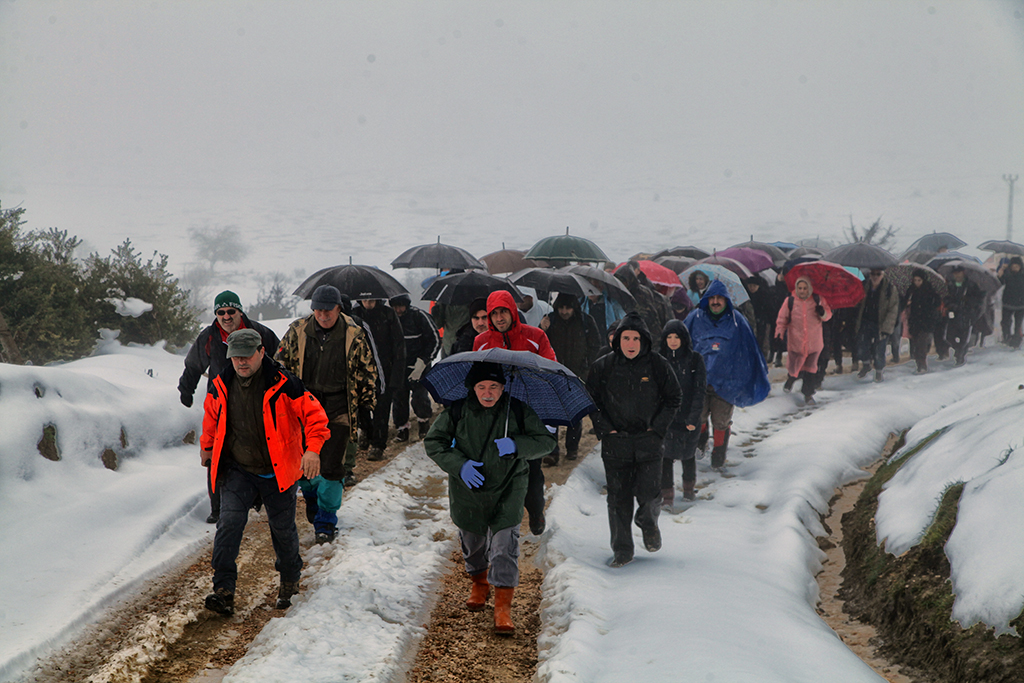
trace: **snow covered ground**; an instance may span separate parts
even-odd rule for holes
[[[966,624],[981,620],[1001,631],[1021,609],[1024,581],[1018,572],[1024,516],[1018,514],[1021,468],[1011,449],[1020,448],[1024,390],[1018,390],[1024,356],[1001,347],[974,351],[963,369],[939,362],[932,374],[913,376],[910,363],[889,369],[884,384],[830,375],[816,407],[808,409],[777,389],[764,403],[738,412],[726,476],[700,462],[698,503],[661,518],[664,546],[656,555],[640,550],[632,565],[612,571],[599,449],[585,457],[566,484],[552,491],[548,531],[540,540],[545,574],[539,676],[550,681],[619,681],[633,678],[756,681],[878,680],[816,615],[819,519],[836,487],[863,476],[861,468],[875,459],[889,432],[911,426],[907,448],[938,429],[946,431],[908,463],[883,494],[877,522],[891,549],[910,547],[929,522],[942,487],[955,480],[967,481],[960,521],[949,543],[958,618]],[[18,680],[28,666],[101,616],[103,609],[209,541],[203,473],[195,449],[179,441],[199,421],[199,411],[181,408],[174,390],[182,359],[157,348],[123,348],[112,343],[105,354],[51,369],[0,366],[0,408],[8,417],[0,444],[1,474],[0,585],[0,680]],[[271,621],[226,681],[391,680],[407,666],[431,605],[431,587],[445,570],[456,532],[448,517],[443,476],[416,444],[346,495],[338,544],[306,548],[306,588],[285,616]],[[61,461],[47,461],[35,449],[43,426],[56,425]],[[104,447],[117,451],[118,469],[106,469],[99,456]],[[119,445],[122,426],[129,446]]]

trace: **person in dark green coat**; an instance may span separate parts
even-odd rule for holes
[[[467,374],[466,385],[470,390],[467,398],[446,408],[431,427],[424,441],[426,452],[449,476],[450,515],[459,529],[466,570],[474,583],[466,605],[471,612],[484,610],[491,585],[495,586],[494,615],[496,632],[503,634],[514,633],[510,612],[514,589],[518,584],[519,529],[523,518],[529,471],[527,461],[543,457],[554,448],[554,438],[531,408],[504,392],[505,376],[501,366],[493,363],[475,363]]]

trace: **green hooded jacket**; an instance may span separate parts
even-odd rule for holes
[[[445,409],[435,421],[424,441],[426,452],[449,476],[450,513],[453,521],[461,529],[480,535],[518,525],[522,522],[525,497],[527,492],[529,467],[526,461],[539,458],[551,452],[556,440],[531,408],[523,403],[523,431],[519,427],[519,421],[509,405],[510,396],[504,392],[493,408],[483,408],[471,390],[464,402],[456,425],[450,407]],[[471,489],[461,480],[460,471],[466,460],[483,461],[483,466],[477,469],[484,475],[484,482],[479,488]],[[494,440],[504,436],[507,422],[508,435],[516,442],[517,452],[501,458]]]

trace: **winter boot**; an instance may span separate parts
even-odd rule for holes
[[[384,459],[383,449],[378,447],[374,447],[369,450],[367,457],[367,461],[380,461]]]
[[[642,532],[643,541],[645,548],[648,552],[656,552],[662,548],[662,540],[660,531],[656,526],[652,529],[643,529]]]
[[[557,466],[560,458],[560,447],[556,444],[554,448],[548,455],[543,457],[542,464],[544,466]]]
[[[514,592],[514,588],[510,587],[496,587],[494,601],[494,620],[496,633],[500,635],[510,635],[514,633],[515,628],[511,618],[511,608]]]
[[[696,499],[695,488],[695,481],[687,481],[683,480],[683,499],[686,501],[693,501]]]
[[[290,582],[282,580],[279,589],[276,605],[276,609],[286,609],[291,606],[291,598],[299,592],[299,582]]]
[[[726,455],[730,433],[730,428],[723,430],[714,430],[714,444],[712,452],[711,465],[714,469],[724,467],[726,459]]]
[[[807,404],[813,404],[815,403],[813,398],[816,388],[817,379],[816,374],[805,372],[801,374],[802,382],[801,391]]]
[[[871,364],[867,362],[863,362],[857,376],[860,378],[864,378],[870,373],[871,369]]]
[[[792,390],[794,385],[797,378],[791,375],[790,374],[787,378],[783,388],[784,393],[790,393]]]
[[[874,378],[874,382],[878,383],[884,381],[883,371],[881,370],[876,370],[875,373]]]
[[[577,460],[578,456],[578,451],[572,450],[574,451],[567,451],[565,457],[566,461],[572,461]]]
[[[405,442],[409,441],[410,435],[410,430],[408,425],[398,428],[395,440],[397,442]]]
[[[425,438],[430,428],[430,419],[419,419],[418,422],[418,434],[420,439]]]
[[[321,545],[333,542],[335,540],[337,531],[335,525],[325,525],[320,526],[322,527],[316,531],[315,538],[316,544]]]
[[[476,612],[484,610],[490,591],[490,585],[487,580],[488,570],[487,569],[477,574],[470,576],[472,582],[472,586],[469,598],[466,601],[466,608],[472,612]]]
[[[217,588],[214,592],[205,597],[205,607],[209,610],[225,616],[231,616],[234,612],[234,594],[225,588]]]
[[[706,449],[709,436],[708,424],[705,421],[701,426],[697,444],[697,450],[703,454]]]
[[[662,507],[667,508],[671,508],[674,502],[674,496],[675,490],[673,486],[668,488],[663,488],[661,492],[662,496]]]

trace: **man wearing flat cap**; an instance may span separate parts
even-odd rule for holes
[[[296,483],[300,478],[313,479],[320,474],[320,451],[330,435],[325,412],[317,400],[296,377],[279,366],[265,351],[262,338],[254,329],[241,329],[228,335],[226,355],[231,364],[214,378],[205,398],[200,461],[210,470],[214,488],[221,492],[221,513],[216,532],[211,563],[214,591],[204,601],[209,610],[225,615],[233,614],[237,569],[236,560],[251,506],[260,498],[267,514],[280,580],[277,609],[289,608],[292,596],[298,592],[302,562],[295,519]]]
[[[312,314],[291,323],[276,354],[276,360],[302,380],[306,387],[323,405],[329,420],[330,437],[321,452],[321,470],[318,476],[304,478],[298,481],[305,500],[307,520],[314,526],[317,544],[332,542],[336,536],[337,512],[341,504],[346,473],[345,457],[348,444],[355,436],[357,414],[360,407],[374,407],[376,400],[377,367],[363,328],[349,316],[342,312],[342,298],[339,290],[331,285],[322,285],[314,291],[311,302]]]
[[[208,373],[208,389],[214,378],[231,365],[226,356],[227,338],[233,332],[240,329],[250,329],[258,332],[266,349],[276,350],[279,342],[277,335],[267,327],[248,318],[243,311],[238,295],[227,289],[216,296],[213,309],[215,321],[201,331],[188,353],[184,362],[184,370],[178,385],[181,403],[187,408],[193,405],[194,392],[203,374]],[[212,524],[217,522],[220,512],[220,500],[212,485],[212,479],[208,477],[208,491],[211,503],[211,512],[206,521]]]

